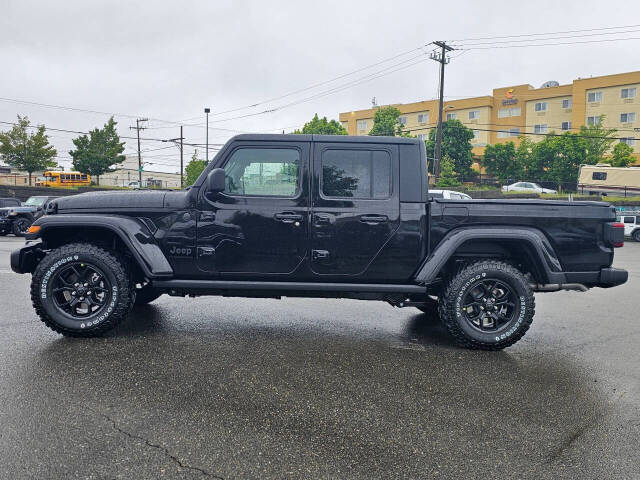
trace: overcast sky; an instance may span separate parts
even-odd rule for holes
[[[209,141],[213,144],[223,143],[236,132],[280,132],[300,127],[316,113],[337,120],[339,112],[368,108],[374,95],[379,104],[404,103],[437,97],[438,64],[427,57],[432,47],[417,50],[429,41],[564,31],[640,24],[640,2],[562,1],[511,2],[501,1],[313,1],[108,1],[74,0],[54,1],[0,0],[0,113],[0,121],[14,121],[17,114],[28,115],[32,122],[50,127],[84,131],[102,125],[109,116],[22,104],[5,100],[10,99],[152,118],[142,137],[167,138],[179,136],[178,126],[157,120],[204,123],[204,106],[212,107]],[[542,47],[456,51],[446,71],[445,96],[488,96],[494,87],[528,83],[538,87],[548,79],[566,83],[576,78],[640,70],[640,40]],[[178,163],[177,148],[151,151],[145,157],[150,170],[174,171]],[[394,60],[326,84],[246,109],[224,112],[279,97],[404,53]],[[67,167],[72,134],[50,131],[50,140],[57,147],[61,163]],[[186,142],[205,143],[205,126],[186,126]],[[133,135],[134,118],[116,115],[121,135]],[[380,77],[325,95],[320,95],[380,70]],[[628,28],[610,38],[640,37],[640,26]],[[157,149],[167,145],[149,140],[141,142],[143,150]],[[127,140],[126,153],[135,153],[135,140]],[[280,107],[272,113],[244,116]]]

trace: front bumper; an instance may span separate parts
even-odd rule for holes
[[[9,230],[11,229],[11,220],[7,217],[0,217],[0,231]]]
[[[31,273],[34,271],[36,266],[44,254],[41,241],[37,241],[28,243],[24,246],[13,251],[10,255],[10,264],[13,271],[20,274]]]

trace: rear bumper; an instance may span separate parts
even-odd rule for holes
[[[617,286],[625,283],[628,279],[628,271],[621,269],[614,268],[610,267],[601,269],[600,274],[600,281],[598,286],[606,288]]]
[[[42,245],[40,241],[26,244],[25,246],[15,250],[10,255],[10,264],[13,271],[20,274],[32,273],[44,253],[42,251]]]

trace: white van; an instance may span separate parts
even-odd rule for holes
[[[578,178],[578,193],[582,193],[591,195],[598,194],[605,196],[627,197],[640,195],[640,167],[612,167],[607,164],[599,164],[597,165],[581,165]]]
[[[619,215],[616,220],[624,224],[624,232],[626,237],[632,237],[636,241],[640,242],[640,216],[626,215]]]

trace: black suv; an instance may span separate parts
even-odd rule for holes
[[[534,291],[578,290],[619,285],[627,280],[627,271],[611,268],[615,247],[623,246],[623,225],[616,222],[615,209],[607,203],[533,200],[447,200],[428,197],[427,166],[424,142],[409,138],[300,135],[239,135],[228,142],[190,189],[181,191],[99,192],[61,198],[51,203],[46,216],[37,220],[27,238],[27,245],[11,254],[11,268],[18,273],[32,273],[31,297],[37,313],[46,325],[63,335],[92,337],[113,328],[127,315],[134,304],[149,303],[163,294],[179,296],[216,295],[231,297],[320,297],[386,301],[394,307],[414,307],[439,317],[453,337],[464,347],[497,350],[513,344],[526,333],[534,317]]]
[[[17,236],[24,236],[31,225],[34,221],[46,213],[46,209],[49,202],[59,197],[51,196],[31,196],[23,203],[16,199],[4,199],[14,202],[4,207],[0,207],[0,235],[4,235],[11,233]],[[2,200],[0,200],[0,205],[2,204]]]

